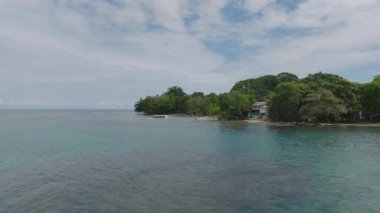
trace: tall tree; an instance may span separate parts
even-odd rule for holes
[[[211,103],[204,95],[203,93],[199,92],[194,92],[187,100],[187,112],[188,114],[200,116],[207,115],[209,114],[209,110]]]
[[[252,96],[236,91],[232,91],[229,93],[224,93],[219,96],[219,101],[221,112],[221,117],[226,118],[244,118],[248,117],[250,107],[254,100]]]
[[[337,98],[341,99],[342,103],[345,107],[347,109],[345,113],[341,116],[343,120],[356,120],[359,114],[360,108],[360,88],[358,84],[349,81],[337,75],[319,72],[317,73],[308,75],[307,77],[301,80],[304,83],[309,86],[312,90],[316,91],[322,88],[325,89],[330,90]]]
[[[303,98],[304,98],[307,91],[307,87],[304,84],[295,82],[285,82],[287,83],[282,83],[278,85],[275,89],[273,94],[270,99],[269,104],[268,116],[271,120],[278,121],[289,121],[287,122],[296,121],[299,119],[299,110],[301,106]]]
[[[269,91],[273,90],[277,85],[278,84],[278,80],[276,76],[272,75],[266,75],[261,77],[249,79],[237,82],[230,91],[238,91],[242,93],[255,96],[259,101],[265,101],[267,97]]]
[[[303,119],[308,121],[317,122],[334,122],[342,120],[342,114],[346,113],[347,109],[343,103],[343,101],[335,96],[330,90],[324,89],[319,89],[319,90],[309,93],[303,101],[305,104],[300,109],[300,114]]]
[[[376,75],[374,78],[373,82],[380,82],[380,75]]]
[[[361,97],[361,102],[363,109],[365,113],[369,118],[371,120],[379,120],[380,118],[380,76],[376,76],[373,82],[365,84],[362,86]]]
[[[297,75],[286,72],[283,72],[276,75],[276,77],[279,83],[290,82],[295,82],[299,80],[299,77],[298,79]]]
[[[176,86],[175,86],[168,88],[168,90],[161,96],[168,96],[169,98],[171,108],[169,111],[169,113],[185,113],[186,111],[186,105],[187,97],[186,93],[181,89],[183,88]]]

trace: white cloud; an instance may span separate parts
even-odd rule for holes
[[[274,0],[246,0],[244,3],[246,8],[253,13],[257,12],[263,9],[270,4],[274,3]]]
[[[302,76],[318,70],[323,70],[338,73],[374,66],[378,71],[380,51],[380,12],[380,4],[379,0],[348,1],[332,0],[306,0],[290,10],[284,5],[272,0],[244,0],[239,6],[248,13],[247,21],[239,22],[231,22],[223,16],[222,10],[230,4],[232,0],[150,0],[128,1],[121,0],[116,4],[111,4],[104,0],[58,0],[54,1],[36,0],[0,0],[0,96],[1,100],[46,100],[39,105],[74,107],[93,107],[98,106],[111,107],[131,107],[137,97],[159,93],[173,85],[181,85],[186,91],[203,90],[207,92],[228,90],[235,81],[243,78],[284,71],[294,72]],[[233,41],[241,55],[232,59],[228,53],[230,46],[223,47],[225,41]],[[221,50],[209,49],[205,42],[220,42]],[[372,70],[368,70],[367,80],[371,78]]]

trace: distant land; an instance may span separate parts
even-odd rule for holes
[[[169,87],[167,91],[160,95],[143,97],[135,103],[135,111],[143,113],[147,115],[160,114],[185,114],[195,116],[213,116],[222,119],[245,119],[254,117],[258,119],[263,118],[273,121],[280,122],[321,123],[378,122],[380,121],[380,75],[375,76],[372,82],[364,83],[351,82],[338,75],[320,72],[309,75],[301,79],[296,75],[285,72],[276,75],[265,75],[260,77],[243,80],[236,83],[229,92],[218,94],[213,93],[205,94],[202,92],[195,92],[191,94],[187,94],[178,86]]]

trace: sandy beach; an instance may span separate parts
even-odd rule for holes
[[[219,119],[218,117],[214,116],[202,116],[198,117],[194,117],[194,120],[209,121],[218,121]]]

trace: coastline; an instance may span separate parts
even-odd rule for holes
[[[195,120],[206,121],[219,121],[220,119],[218,117],[214,116],[189,116],[191,117]]]
[[[371,123],[367,122],[359,123],[314,123],[316,124],[310,123],[311,124],[304,123],[300,124],[295,122],[275,122],[264,119],[247,119],[243,120],[233,120],[235,121],[239,121],[248,124],[256,125],[254,124],[261,124],[273,126],[279,126],[300,127],[373,127],[380,128],[380,123]],[[182,114],[169,114],[169,116],[180,117],[186,117],[199,121],[221,121],[218,117],[214,116],[194,116]]]
[[[264,124],[274,126],[285,126],[304,127],[380,127],[380,123],[333,123],[328,123],[304,124],[299,124],[295,122],[276,122],[265,120],[253,120],[247,119],[249,120],[243,120],[243,122],[251,124]]]

